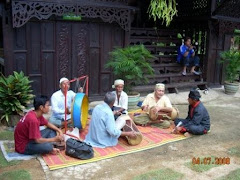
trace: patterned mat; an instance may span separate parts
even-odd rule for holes
[[[61,153],[57,155],[53,155],[49,154],[43,156],[43,158],[50,170],[53,170],[71,166],[94,162],[101,160],[118,156],[145,150],[160,146],[168,143],[186,139],[183,135],[179,135],[171,134],[172,128],[166,129],[160,129],[156,127],[152,126],[144,127],[138,126],[139,131],[143,134],[143,138],[142,142],[138,145],[134,146],[130,146],[125,138],[121,138],[120,137],[119,142],[116,147],[100,148],[94,148],[94,157],[91,159],[87,160],[83,160],[72,158],[66,155],[65,156],[65,151],[61,151]],[[85,139],[85,135],[87,134],[88,128],[85,128],[85,130],[81,132],[81,139]]]

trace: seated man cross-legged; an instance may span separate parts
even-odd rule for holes
[[[116,120],[118,116],[119,117],[122,114],[127,114],[128,104],[128,95],[123,91],[124,85],[124,81],[120,79],[116,79],[118,80],[115,80],[114,85],[111,87],[115,88],[115,91],[111,91],[116,95],[116,97],[113,108],[115,118]]]
[[[176,127],[174,132],[177,133],[179,132],[184,133],[185,136],[190,136],[191,134],[195,135],[199,135],[206,134],[210,129],[210,118],[208,112],[204,106],[199,99],[201,98],[200,93],[196,90],[191,90],[189,94],[188,103],[189,101],[189,106],[188,117],[187,115],[186,119],[176,119],[174,123],[175,123]]]
[[[45,96],[37,96],[34,100],[34,106],[35,110],[31,111],[30,111],[19,121],[17,125],[14,133],[15,147],[16,152],[23,154],[29,154],[27,155],[38,154],[44,154],[51,153],[55,154],[59,152],[59,149],[55,148],[54,149],[54,144],[57,144],[59,142],[63,142],[63,134],[61,130],[59,129],[54,125],[48,122],[43,116],[43,114],[48,113],[49,109],[49,99]],[[44,125],[48,127],[47,128],[41,131],[39,127]],[[58,136],[57,134],[56,132],[58,132]]]
[[[150,111],[154,111],[155,115],[156,114],[161,111],[162,112],[171,113],[173,109],[172,105],[168,97],[164,94],[165,92],[165,85],[161,83],[159,83],[155,85],[155,89],[153,93],[147,95],[142,104],[142,110],[147,112],[150,113]],[[146,124],[154,124],[160,127],[161,128],[169,128],[171,124],[169,124],[171,123],[167,120],[159,119],[161,120],[151,121],[151,120]]]
[[[67,115],[66,119],[68,124],[70,125],[72,123],[71,120],[71,104],[76,94],[71,90],[69,90],[70,84],[68,79],[66,78],[61,78],[59,82],[60,90],[59,90],[52,95],[51,100],[52,111],[52,115],[49,120],[51,123],[58,127],[62,127],[64,126],[65,112],[65,99],[64,92],[67,91],[67,101],[66,103],[67,107],[66,109]]]
[[[135,133],[133,131],[125,132],[119,130],[123,127],[117,127],[114,117],[114,115],[111,108],[112,108],[116,98],[115,94],[111,92],[107,92],[104,98],[104,102],[103,103],[96,106],[93,110],[88,133],[86,136],[85,142],[89,144],[94,147],[98,147],[103,148],[110,146],[116,146],[118,142],[118,138],[121,136],[126,136],[134,138],[136,137]]]

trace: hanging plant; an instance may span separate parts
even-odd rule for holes
[[[155,22],[157,19],[161,19],[162,21],[162,25],[165,21],[166,22],[166,26],[169,26],[173,18],[173,16],[177,15],[176,2],[176,0],[151,0],[150,3],[149,7],[147,12],[149,13],[149,18],[153,18]]]

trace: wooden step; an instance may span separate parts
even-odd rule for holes
[[[185,82],[177,83],[165,84],[166,86],[166,90],[171,93],[172,91],[172,89],[178,89],[177,91],[182,88],[189,88],[189,89],[198,87],[199,88],[202,90],[206,89],[207,85],[207,82],[201,81],[197,82]],[[133,87],[133,90],[141,93],[150,93],[154,91],[155,85],[155,84],[151,85],[145,85],[137,86]]]
[[[131,28],[130,35],[133,36],[157,36],[155,37],[159,36],[163,36],[170,37],[168,36],[177,37],[178,30],[177,32],[177,30],[161,29],[157,29],[157,30],[153,28]]]
[[[183,76],[181,73],[181,72],[177,73],[169,73],[158,75],[150,76],[152,75],[146,75],[147,78],[156,78],[171,77],[184,77],[182,78],[187,77],[198,77],[202,75],[196,75],[192,73],[187,73],[186,76]]]

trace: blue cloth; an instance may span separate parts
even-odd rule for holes
[[[94,147],[98,147],[103,148],[110,146],[114,146],[117,145],[119,136],[121,135],[121,131],[116,128],[114,116],[112,111],[109,105],[104,102],[104,103],[98,105],[94,108],[91,119],[88,133],[86,136],[85,142],[89,144]]]
[[[185,45],[181,45],[179,49],[178,50],[177,62],[180,63],[181,61],[184,57],[184,55],[183,57],[184,53],[188,50],[188,47]],[[194,49],[191,49],[186,57],[186,58],[190,58],[194,52]]]

